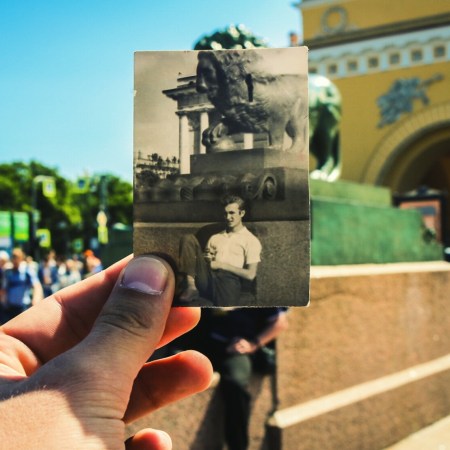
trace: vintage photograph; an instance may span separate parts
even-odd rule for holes
[[[176,305],[220,307],[255,306],[306,306],[309,301],[310,227],[308,172],[308,98],[307,49],[302,47],[279,49],[158,52],[136,52],[135,58],[134,143],[134,254],[159,253],[171,261],[177,275]]]

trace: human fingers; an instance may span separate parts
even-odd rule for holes
[[[0,327],[1,337],[8,340],[9,347],[18,353],[17,358],[24,361],[28,359],[37,359],[36,364],[31,363],[29,368],[31,372],[39,361],[43,363],[72,347],[87,335],[111,291],[120,273],[133,256],[128,256],[107,269],[76,284],[66,288],[51,296]]]
[[[199,307],[172,307],[169,314],[163,336],[157,346],[158,348],[163,346],[185,333],[191,330],[199,323],[201,311]]]
[[[151,362],[145,365],[140,371],[135,381],[126,413],[123,420],[127,423],[133,421],[144,415],[175,401],[206,389],[210,385],[213,373],[212,365],[205,356],[195,351],[186,351],[170,357]]]
[[[157,257],[148,255],[138,257],[129,262],[119,277],[108,299],[89,333],[83,341],[73,350],[82,356],[83,360],[91,359],[91,363],[95,363],[96,369],[99,373],[115,373],[114,381],[118,389],[133,381],[140,369],[155,349],[163,334],[173,298],[174,286],[174,275],[168,263]]]
[[[168,263],[157,257],[148,255],[138,257],[129,262],[118,278],[110,295],[88,335],[77,345],[45,364],[30,377],[25,384],[27,390],[37,390],[43,385],[56,390],[63,390],[80,410],[89,409],[99,413],[104,417],[123,418],[128,404],[134,381],[139,371],[154,350],[163,333],[173,298],[174,284],[174,275]]]
[[[2,327],[0,331],[0,338],[8,340],[8,345],[1,347],[10,349],[8,356],[0,349],[0,365],[11,367],[14,371],[23,375],[30,375],[41,365],[78,344],[90,331],[96,318],[109,295],[120,273],[131,257],[124,259],[102,272],[59,292]],[[200,315],[200,308],[172,308],[168,317],[163,337],[159,345],[163,345],[193,328],[198,322]]]
[[[143,429],[130,438],[125,442],[125,446],[126,450],[172,450],[172,442],[170,436],[166,433],[164,431],[151,429]]]
[[[73,328],[60,326],[52,334],[45,328],[35,333],[26,328],[11,328],[6,335],[0,328],[0,377],[4,377],[0,384],[32,375],[39,367],[78,344],[84,336],[79,334],[72,337]],[[171,307],[163,335],[157,347],[163,346],[195,327],[200,317],[200,307]],[[32,320],[31,325],[36,323]]]

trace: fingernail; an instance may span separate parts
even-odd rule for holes
[[[164,291],[167,283],[169,272],[160,260],[150,256],[142,256],[134,259],[126,266],[120,285],[125,288],[135,290],[146,294],[155,295],[161,295]]]

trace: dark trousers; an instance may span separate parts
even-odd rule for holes
[[[229,450],[247,450],[249,442],[249,437],[248,433],[251,408],[251,398],[248,388],[252,371],[252,365],[250,355],[232,354],[226,352],[226,348],[227,344],[213,341],[205,352],[212,362],[215,370],[219,372],[221,376],[219,388],[223,398],[224,404],[224,423],[225,439]]]
[[[1,315],[1,319],[2,323],[5,323],[12,319],[23,312],[29,308],[29,306],[27,305],[6,305],[3,310]]]
[[[202,296],[207,299],[212,301],[216,306],[233,306],[238,305],[241,291],[241,281],[238,276],[227,271],[221,270],[211,270],[209,264],[205,259],[200,245],[197,239],[194,235],[189,234],[182,237],[180,241],[179,254],[179,271],[183,274],[192,276],[195,280],[196,286]]]

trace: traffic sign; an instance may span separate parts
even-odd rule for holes
[[[98,229],[98,240],[100,244],[107,244],[108,242],[108,228],[105,226],[99,226]]]
[[[55,179],[52,177],[44,177],[42,181],[42,192],[45,197],[55,197],[56,195],[56,190]]]
[[[96,217],[98,225],[101,226],[106,226],[108,221],[108,219],[106,214],[104,211],[100,210],[97,215]]]
[[[14,234],[14,240],[24,242],[28,241],[30,236],[29,233],[29,225],[30,227],[29,218],[29,214],[25,212],[13,212]]]
[[[43,248],[50,248],[51,246],[51,235],[50,230],[46,229],[37,229],[36,232],[36,237],[39,243],[39,246]]]
[[[81,253],[83,250],[83,239],[79,238],[73,240],[72,245],[73,251],[76,253]]]
[[[0,248],[8,248],[12,246],[11,233],[12,233],[11,214],[9,211],[0,211]]]

